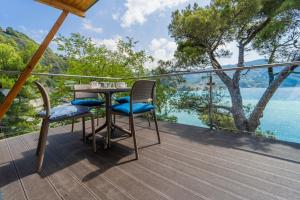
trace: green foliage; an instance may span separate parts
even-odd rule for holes
[[[48,49],[45,54],[39,65],[35,68],[35,72],[46,73],[63,73],[89,76],[108,77],[128,77],[141,76],[145,74],[144,64],[153,60],[150,56],[146,55],[145,51],[139,51],[135,50],[136,43],[131,37],[124,40],[120,40],[115,51],[109,50],[103,45],[96,45],[91,39],[78,34],[71,34],[70,37],[59,36],[56,40],[58,45],[58,49],[65,56],[58,56]],[[34,87],[33,80],[37,80],[46,86],[51,96],[51,103],[53,107],[64,102],[69,102],[73,99],[73,94],[70,89],[75,84],[85,84],[95,80],[89,79],[78,79],[54,77],[31,77],[24,86],[3,120],[1,121],[0,132],[4,132],[4,136],[9,136],[26,133],[35,130],[39,121],[35,116],[41,102],[40,95],[36,88]],[[7,27],[6,31],[0,30],[0,70],[12,70],[10,71],[22,70],[28,61],[36,50],[38,46],[34,41],[25,35]],[[0,89],[5,92],[13,86],[18,76],[12,75],[0,74]],[[0,97],[0,102],[3,102],[4,97],[1,92]],[[126,84],[131,85],[133,81],[128,80]],[[70,123],[70,121],[66,121],[62,124]],[[53,124],[54,127],[60,124]]]
[[[188,66],[199,67],[199,65],[205,65],[209,63],[210,59],[207,53],[215,50],[219,46],[227,42],[232,40],[233,29],[232,26],[231,21],[233,17],[230,12],[231,8],[231,1],[223,1],[222,5],[219,1],[213,1],[210,6],[204,8],[200,7],[196,4],[193,7],[189,6],[185,9],[181,11],[175,11],[172,15],[172,21],[169,27],[170,34],[178,44],[178,49],[176,53],[176,56],[182,64],[186,64]]]
[[[153,61],[151,57],[146,55],[145,51],[136,51],[135,47],[137,43],[132,38],[128,38],[125,40],[118,40],[117,50],[113,51],[108,49],[103,45],[98,45],[93,42],[91,38],[86,37],[78,33],[72,33],[70,37],[60,36],[55,40],[58,46],[58,50],[62,52],[65,56],[65,60],[67,61],[68,68],[65,73],[79,75],[103,77],[132,77],[142,75],[144,74],[144,64],[149,61]],[[71,86],[78,83],[78,81],[67,81],[64,79],[56,79],[55,85],[50,86],[53,88],[60,88],[53,91],[51,96],[55,104],[59,104],[60,102],[72,99],[72,96],[65,93],[62,91],[70,91]],[[79,83],[86,84],[95,80],[83,79]],[[128,80],[126,84],[131,85],[132,81]],[[66,95],[61,95],[63,93]]]
[[[283,13],[273,18],[271,22],[255,37],[252,45],[254,49],[255,49],[262,55],[266,56],[268,59],[268,63],[282,62],[286,62],[293,61],[299,53],[300,45],[300,22],[299,20],[300,14],[299,10],[294,9]]]
[[[298,36],[299,38],[299,11],[300,1],[294,0],[212,0],[209,6],[203,7],[197,5],[189,6],[181,11],[175,11],[172,15],[172,20],[169,29],[171,35],[179,45],[175,55],[179,63],[182,68],[195,69],[209,65],[216,69],[223,68],[217,59],[223,57],[227,57],[231,55],[230,49],[226,49],[225,45],[231,42],[236,42],[239,52],[237,60],[240,67],[244,66],[244,62],[245,51],[254,49],[263,53],[269,52],[274,49],[274,39],[276,45],[280,44],[286,44],[286,40],[290,42],[290,48],[292,45],[295,50],[283,47],[275,49],[277,54],[276,57],[287,56],[283,59],[291,60],[292,55],[296,55],[299,51]],[[243,107],[240,91],[235,88],[240,86],[241,70],[235,72],[230,74],[223,72],[216,72],[220,79],[226,86],[230,92],[231,98],[236,103],[233,105],[235,109],[229,109],[216,112],[217,123],[223,126],[232,128],[237,127],[242,130],[256,130],[261,114],[254,115],[255,119],[249,117],[247,108]],[[202,104],[201,99],[196,99],[199,103],[191,102],[189,98],[185,98],[182,105],[192,103],[194,109]],[[205,115],[206,109],[199,109],[196,111],[204,113],[203,117],[204,121],[208,119]],[[253,41],[253,47],[249,46]]]
[[[173,104],[177,97],[177,89],[178,85],[184,82],[184,79],[180,76],[176,77],[168,77],[160,78],[156,80],[156,102],[158,113],[158,119],[163,121],[176,122],[177,122],[177,117],[170,114],[174,111],[174,109]],[[158,75],[167,74],[171,72],[174,65],[175,64],[170,61],[159,61],[159,66],[155,69],[152,70],[151,74],[154,75]]]
[[[39,45],[33,40],[24,34],[13,29],[9,27],[5,30],[0,30],[0,44],[6,44],[14,48],[17,53],[18,51],[18,53],[22,60],[22,63],[27,63],[32,56],[34,52],[35,52]],[[51,49],[47,49],[45,53],[40,62],[41,67],[42,66],[51,66],[51,68],[50,72],[60,72],[66,68],[66,66],[65,62],[63,58],[55,54]]]
[[[170,34],[176,41],[178,45],[178,49],[176,55],[180,62],[189,66],[199,67],[211,63],[211,56],[222,57],[231,55],[229,49],[224,49],[224,44],[235,41],[241,45],[246,45],[251,42],[258,32],[259,32],[271,21],[277,18],[278,16],[295,9],[299,5],[299,1],[293,0],[288,1],[280,0],[275,1],[269,0],[212,0],[210,5],[204,8],[197,5],[189,6],[185,9],[181,11],[175,11],[172,15],[172,21],[169,27]]]
[[[275,140],[276,138],[276,136],[273,132],[269,131],[263,131],[259,128],[258,128],[255,133],[255,136],[259,137],[263,137]]]
[[[21,91],[17,99],[13,103],[10,109],[4,118],[1,122],[2,132],[4,132],[5,136],[10,135],[15,135],[25,133],[34,130],[35,126],[37,122],[34,117],[34,111],[33,106],[28,102],[32,99],[33,95],[31,86],[28,84],[26,84]],[[0,44],[0,69],[3,70],[12,70],[12,71],[21,69],[23,65],[22,58],[18,53],[14,47],[7,44]],[[1,73],[0,78],[0,90],[4,91],[12,87],[15,81],[16,81],[16,77],[9,76]],[[0,103],[4,100],[3,92],[0,95]]]
[[[62,36],[58,37],[56,41],[58,45],[58,49],[66,55],[66,59],[68,63],[68,68],[67,72],[71,74],[81,74],[102,77],[108,76],[113,77],[130,77],[144,74],[144,65],[147,61],[151,61],[153,59],[146,55],[144,51],[135,51],[134,49],[137,42],[133,41],[134,40],[128,37],[126,41],[119,40],[116,51],[112,51],[108,49],[103,45],[97,45],[93,42],[91,38],[87,38],[77,33],[73,33],[69,38]]]
[[[30,78],[26,83],[1,122],[1,128],[0,132],[4,133],[4,137],[27,133],[36,130],[39,120],[35,117],[36,113],[36,107],[33,101],[38,97],[37,92],[32,82],[35,78]],[[10,28],[8,28],[4,31],[0,29],[0,70],[9,71],[21,71],[25,66],[37,48],[38,44],[25,35]],[[59,68],[63,64],[62,59],[55,55],[49,48],[35,71],[44,72],[48,72],[52,70],[52,65]],[[4,101],[4,94],[13,86],[17,79],[17,75],[9,75],[1,72],[0,77],[0,102]],[[50,66],[44,66],[45,62]]]
[[[30,104],[29,103],[30,99],[25,97],[21,94],[13,103],[9,110],[6,114],[2,121],[1,120],[2,132],[3,132],[5,137],[9,137],[11,136],[18,135],[31,132],[35,130],[36,130],[37,126],[36,126],[39,122],[40,121],[35,118],[36,112],[32,105]],[[2,102],[4,98],[3,96],[0,96],[0,102]]]
[[[19,55],[13,47],[7,44],[1,44],[0,42],[0,69],[3,70],[19,70],[22,68],[23,64],[21,56]]]
[[[210,126],[210,119],[212,120],[212,124],[214,128],[218,129],[227,128],[234,130],[236,130],[230,110],[230,107],[225,106],[229,104],[223,100],[228,98],[228,96],[225,92],[225,87],[214,87],[210,97],[209,88],[208,86],[201,89],[202,93],[196,92],[200,90],[196,89],[193,91],[187,91],[179,92],[177,100],[174,103],[175,108],[180,111],[184,110],[184,111],[188,112],[192,111],[197,113],[199,118],[202,122],[208,126]],[[210,98],[212,98],[212,106],[210,107]],[[211,108],[211,117],[210,114],[210,110]]]

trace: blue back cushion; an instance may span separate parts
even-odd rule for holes
[[[155,109],[154,105],[145,103],[133,103],[133,113],[140,113],[147,112],[153,109]],[[121,104],[117,104],[112,106],[112,110],[118,112],[124,113],[125,114],[129,114],[130,112],[130,103],[125,103]]]
[[[125,96],[123,97],[117,98],[115,101],[121,104],[126,103],[130,103],[130,96]]]
[[[72,105],[85,106],[93,107],[94,106],[101,106],[104,102],[102,100],[92,99],[76,99],[72,101],[71,102]]]

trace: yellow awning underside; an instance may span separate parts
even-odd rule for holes
[[[81,17],[85,17],[85,12],[97,2],[99,0],[35,0],[39,2],[61,10],[65,10],[70,12]]]

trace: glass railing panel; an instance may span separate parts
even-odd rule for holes
[[[267,68],[260,69],[242,70],[239,83],[239,89],[242,101],[242,114],[245,120],[246,126],[240,122],[236,112],[238,106],[237,102],[231,103],[236,97],[232,98],[227,86],[215,72],[175,76],[164,76],[150,79],[156,79],[157,83],[156,100],[159,120],[215,129],[243,132],[254,135],[272,138],[280,140],[300,143],[300,137],[298,133],[300,117],[300,70],[296,70],[281,84],[263,110],[259,118],[259,124],[250,128],[251,122],[251,116],[266,90],[269,86],[270,79]],[[40,94],[32,82],[37,80],[48,88],[51,100],[52,106],[56,106],[65,103],[69,103],[73,98],[72,86],[76,84],[88,84],[96,79],[49,76],[32,76],[26,84],[14,102],[12,107],[1,122],[0,127],[0,137],[5,137],[33,132],[39,129],[40,121],[36,116],[37,112],[42,109],[42,102]],[[17,75],[0,74],[2,85],[0,91],[0,104],[3,100],[5,96],[16,80]],[[275,78],[283,67],[274,67]],[[134,79],[125,80],[129,87],[133,84]],[[52,125],[57,126],[70,123],[70,121]],[[227,76],[232,77],[234,71],[229,71]],[[96,80],[99,81],[110,81],[117,82],[121,80]],[[123,96],[129,94],[117,94]]]
[[[51,106],[53,107],[61,104],[68,103],[73,99],[73,92],[71,89],[74,84],[87,84],[92,80],[84,79],[59,77],[43,76],[32,76],[26,83],[23,87],[21,91],[15,99],[12,105],[0,123],[0,138],[10,137],[14,136],[33,132],[38,131],[42,120],[37,117],[37,113],[43,109],[43,102],[41,96],[34,83],[34,81],[40,82],[48,91],[51,102]],[[5,97],[17,79],[18,75],[6,74],[2,73],[0,77],[2,84],[0,90],[0,103],[2,103]],[[71,119],[63,122],[50,124],[52,128],[53,127],[63,125],[71,123]]]
[[[208,96],[208,89],[207,85],[208,81],[208,77],[207,74],[193,74],[191,75],[186,75],[170,77],[167,78],[165,77],[158,79],[157,96],[157,100],[159,111],[158,115],[160,120],[176,122],[177,123],[196,126],[203,127],[208,127],[208,123],[202,119],[206,117],[202,113],[207,112]]]
[[[220,123],[214,119],[215,128],[230,130],[239,130],[251,134],[280,140],[300,143],[300,136],[297,130],[299,130],[300,110],[300,96],[299,94],[300,76],[297,71],[288,76],[283,82],[275,91],[271,98],[267,101],[266,106],[258,103],[268,96],[266,91],[271,88],[269,85],[270,78],[268,74],[268,68],[262,69],[242,70],[239,85],[241,98],[242,98],[243,113],[246,120],[245,124],[238,123],[236,118],[234,121],[234,113],[237,117],[237,113],[222,111],[228,114],[228,117],[222,118],[223,123]],[[220,111],[217,107],[227,107],[232,109],[239,110],[239,106],[236,104],[232,104],[232,99],[225,84],[221,81],[219,77],[215,76],[214,82],[216,83],[214,90],[219,90],[219,87],[225,87],[224,93],[228,96],[222,98],[224,99],[216,104],[214,110],[214,115],[220,115]],[[282,68],[284,67],[274,67],[275,80]],[[261,108],[263,112],[255,112]],[[254,123],[257,118],[260,123]],[[230,77],[233,73],[229,73]],[[258,116],[256,117],[250,117],[252,116]],[[240,117],[241,120],[244,117]]]
[[[32,83],[33,79],[29,79],[29,80],[23,87],[21,91],[17,97],[16,97],[7,113],[0,122],[0,139],[2,138],[29,133],[37,130],[39,125],[39,121],[36,117],[35,106],[37,105],[35,89],[32,87]],[[17,78],[17,75],[5,74],[1,74],[0,77],[1,81],[0,96],[0,104],[4,101],[5,96],[7,95]]]

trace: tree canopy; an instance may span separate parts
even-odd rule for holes
[[[152,60],[151,56],[146,55],[145,51],[136,51],[134,48],[137,43],[132,38],[128,38],[125,40],[119,40],[115,51],[107,49],[104,45],[98,45],[89,38],[83,36],[77,33],[73,33],[70,37],[59,36],[56,40],[58,46],[58,50],[64,54],[68,64],[68,73],[73,74],[82,74],[103,77],[103,76],[118,77],[132,77],[136,75],[144,75],[144,64],[147,62]]]
[[[230,56],[230,50],[224,46],[230,42],[236,42],[238,47],[244,47],[250,43],[256,35],[264,29],[267,25],[272,26],[271,23],[278,23],[278,19],[280,15],[284,16],[286,12],[292,12],[299,16],[297,8],[299,8],[299,1],[295,0],[255,0],[251,1],[245,0],[213,0],[207,7],[201,7],[196,4],[189,6],[185,9],[181,11],[175,11],[172,15],[172,21],[169,27],[170,34],[175,39],[178,44],[178,49],[176,53],[177,58],[184,64],[196,66],[207,64],[211,64],[211,61],[219,57]],[[238,63],[244,62],[241,58],[237,58]]]
[[[171,35],[178,44],[178,48],[176,52],[176,56],[180,64],[186,68],[195,68],[204,67],[210,65],[215,69],[223,69],[219,58],[231,56],[231,51],[225,47],[229,43],[235,42],[239,51],[239,55],[236,59],[238,67],[243,67],[245,62],[245,52],[251,50],[255,50],[262,53],[267,53],[274,58],[268,61],[274,62],[276,55],[289,55],[279,60],[283,61],[287,61],[299,55],[298,29],[300,1],[296,0],[212,0],[207,7],[201,7],[196,4],[189,6],[181,11],[175,11],[172,15],[172,20],[169,29]],[[281,84],[297,66],[288,66],[275,77],[271,69],[268,73],[273,76],[270,80],[270,84],[248,118],[241,94],[240,87],[241,70],[237,70],[232,74],[228,74],[223,71],[215,72],[225,85],[230,94],[232,106],[226,109],[231,112],[236,128],[245,131],[255,131],[259,125],[264,109],[271,98]],[[289,48],[285,48],[284,45],[289,45]],[[272,54],[272,50],[276,51]],[[278,47],[283,46],[283,48]]]

